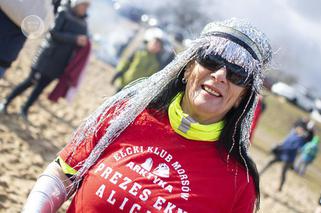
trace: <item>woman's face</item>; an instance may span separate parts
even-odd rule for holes
[[[83,3],[76,5],[74,8],[74,10],[78,16],[82,17],[82,16],[86,15],[87,11],[89,7],[89,4],[87,3]]]
[[[181,104],[184,112],[188,114],[200,123],[203,124],[210,124],[222,120],[228,111],[233,107],[237,107],[245,93],[246,89],[230,82],[226,77],[227,71],[225,67],[223,67],[216,71],[212,71],[202,66],[195,61],[189,66],[188,66],[184,76],[187,81],[185,93]]]
[[[162,50],[162,43],[157,39],[154,39],[150,40],[147,44],[147,48],[150,53],[157,54]]]

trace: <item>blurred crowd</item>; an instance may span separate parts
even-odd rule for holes
[[[286,178],[287,171],[292,167],[300,176],[304,175],[306,169],[309,164],[315,159],[318,152],[319,137],[315,133],[314,126],[315,128],[314,122],[309,120],[305,118],[303,118],[296,121],[293,126],[289,133],[282,143],[278,145],[271,150],[273,157],[263,168],[260,173],[261,175],[269,168],[274,164],[279,162],[283,163],[283,165],[280,184],[278,190],[281,191],[285,182]],[[297,159],[297,155],[299,155],[299,159]]]

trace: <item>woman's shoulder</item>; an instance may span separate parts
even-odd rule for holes
[[[162,125],[167,125],[168,121],[167,113],[163,111],[155,109],[144,109],[146,110],[142,111],[136,119],[135,122],[136,124],[145,125],[155,124]]]

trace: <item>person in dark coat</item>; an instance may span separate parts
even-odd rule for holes
[[[22,108],[20,113],[23,118],[27,120],[28,111],[30,107],[37,99],[44,89],[54,80],[58,78],[62,75],[72,56],[75,50],[86,45],[88,41],[87,31],[86,14],[90,1],[88,0],[72,0],[70,6],[60,11],[57,15],[54,27],[51,29],[42,43],[37,55],[34,60],[30,74],[23,82],[16,86],[3,102],[0,108],[2,112],[6,113],[8,105],[10,104],[12,100],[34,84],[34,88],[26,102]]]
[[[0,78],[4,75],[5,71],[10,67],[12,63],[17,57],[25,42],[26,38],[23,34],[19,26],[17,26],[0,8],[0,63]]]

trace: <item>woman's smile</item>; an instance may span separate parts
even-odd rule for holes
[[[186,73],[187,84],[185,94],[183,99],[182,106],[183,110],[199,122],[206,124],[216,122],[222,119],[229,110],[234,106],[241,100],[242,94],[245,89],[232,83],[226,79],[227,70],[223,67],[218,70],[214,72],[204,67],[196,62],[193,64]]]

